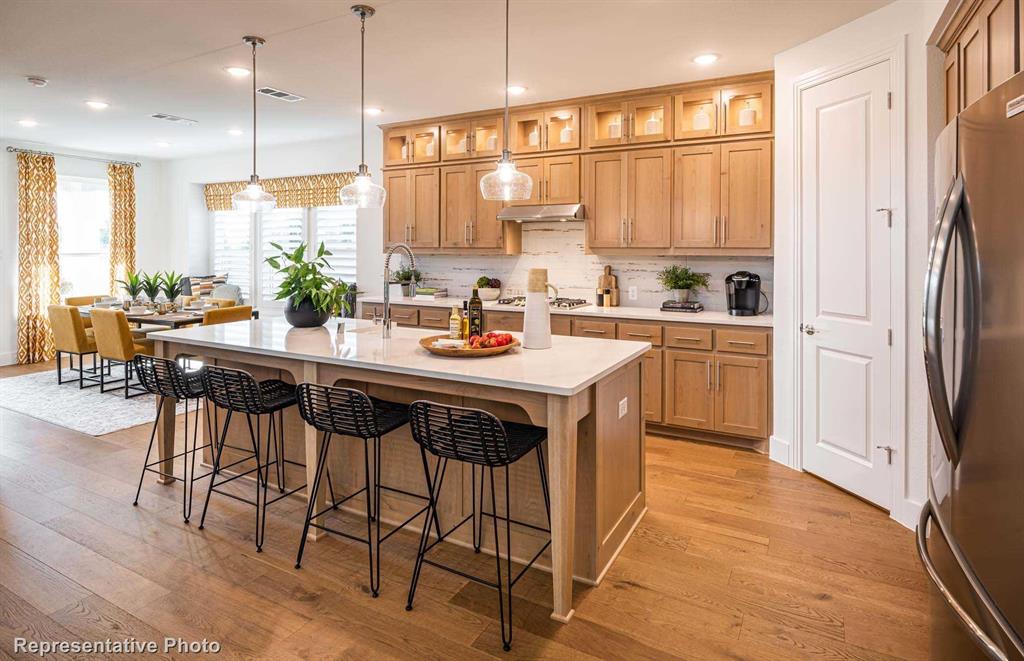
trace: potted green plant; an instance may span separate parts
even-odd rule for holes
[[[672,292],[674,301],[683,302],[688,300],[692,290],[699,289],[707,289],[709,285],[709,274],[695,272],[685,266],[671,265],[661,270],[658,275],[658,279],[663,288]]]
[[[178,274],[174,271],[164,272],[161,276],[161,289],[168,301],[173,303],[182,293],[182,275]]]
[[[162,278],[160,271],[153,274],[143,273],[141,279],[141,287],[142,291],[150,301],[154,303],[161,290]]]
[[[280,245],[272,242],[271,246],[280,251],[279,255],[266,258],[265,262],[283,276],[275,300],[285,300],[284,314],[286,319],[292,326],[303,328],[322,326],[330,317],[343,311],[351,313],[351,306],[346,298],[349,288],[347,284],[324,273],[331,266],[325,258],[331,255],[322,242],[312,259],[306,259],[307,244],[303,243],[290,252]]]
[[[392,272],[392,284],[402,284],[403,296],[410,297],[416,295],[412,288],[412,284],[413,280],[418,283],[422,282],[422,276],[420,271],[404,265],[399,269]]]
[[[123,289],[129,300],[133,302],[139,298],[143,291],[142,282],[142,277],[139,272],[131,272],[126,274],[125,279],[116,281]]]

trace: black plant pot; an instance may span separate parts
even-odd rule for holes
[[[305,328],[322,326],[329,320],[330,316],[329,312],[321,312],[316,310],[311,299],[305,298],[300,302],[298,306],[294,306],[292,296],[285,300],[284,315],[288,323],[294,327]]]

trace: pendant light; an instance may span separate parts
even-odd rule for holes
[[[353,182],[343,187],[340,192],[340,199],[343,206],[366,209],[370,208],[379,209],[383,207],[386,197],[386,190],[373,182],[365,160],[365,23],[367,18],[373,16],[375,12],[373,7],[366,5],[353,5],[350,10],[359,17],[361,22],[361,77],[360,118],[361,160],[356,177]]]
[[[515,164],[511,159],[511,153],[508,147],[509,121],[509,0],[506,0],[505,25],[505,96],[503,146],[501,159],[497,162],[495,171],[487,174],[480,181],[480,190],[484,199],[505,201],[526,200],[531,197],[533,183],[531,178],[526,174],[517,170]]]
[[[256,48],[265,44],[265,40],[257,36],[244,36],[243,41],[251,46],[252,51],[252,171],[249,184],[241,191],[232,195],[232,204],[234,209],[252,212],[272,210],[276,205],[276,200],[272,195],[264,190],[256,173]]]

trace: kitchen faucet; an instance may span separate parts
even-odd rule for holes
[[[391,247],[385,254],[384,271],[383,307],[381,320],[382,326],[382,337],[386,339],[390,339],[391,319],[389,293],[389,287],[391,275],[390,266],[390,260],[393,254],[400,250],[405,252],[408,256],[410,260],[410,268],[413,274],[411,284],[412,289],[414,296],[417,285],[415,272],[416,270],[415,257],[410,247],[404,243],[398,243]],[[377,317],[375,316],[373,321],[377,322]]]

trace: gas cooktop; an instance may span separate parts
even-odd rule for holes
[[[556,298],[548,298],[549,307],[564,309],[573,309],[591,305],[588,301],[584,299],[561,297]],[[520,307],[524,307],[526,303],[526,296],[512,296],[514,297],[501,298],[497,302],[503,305],[510,305]]]

